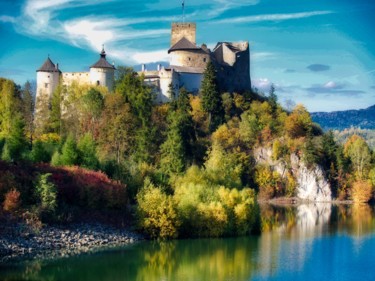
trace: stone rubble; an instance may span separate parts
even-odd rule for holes
[[[86,223],[76,224],[62,227],[48,226],[44,226],[40,231],[33,231],[21,223],[16,223],[15,225],[7,226],[3,226],[0,236],[0,264],[20,260],[51,258],[66,257],[83,253],[92,252],[101,249],[114,248],[130,244],[143,239],[139,234],[123,229],[119,229],[105,225],[99,224],[90,224]]]

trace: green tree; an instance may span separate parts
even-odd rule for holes
[[[36,163],[44,162],[45,163],[49,162],[50,158],[50,156],[48,152],[46,150],[43,143],[39,140],[38,140],[34,142],[31,153],[30,157],[33,162]]]
[[[6,138],[5,146],[4,146],[2,155],[2,159],[8,161],[16,161],[21,160],[26,147],[26,141],[24,129],[24,123],[20,116],[16,115],[13,119],[11,123],[11,130],[9,134]]]
[[[208,114],[208,125],[211,132],[215,130],[222,122],[222,114],[223,110],[220,93],[217,86],[215,67],[211,61],[207,65],[203,75],[203,78],[201,86],[202,106],[203,110]]]
[[[170,125],[165,142],[161,146],[161,158],[160,162],[161,170],[165,173],[170,175],[175,174],[179,174],[184,170],[185,162],[185,153],[183,141],[180,130],[176,112],[171,114],[171,119],[174,120]]]
[[[79,153],[76,142],[73,136],[69,135],[66,140],[62,148],[61,156],[60,160],[61,165],[70,166],[76,165],[79,164]]]
[[[50,102],[51,106],[47,128],[47,132],[52,132],[58,134],[62,137],[62,111],[61,113],[62,99],[63,94],[66,90],[64,86],[60,83],[53,93]]]
[[[100,91],[94,88],[92,88],[82,97],[81,101],[82,105],[81,104],[82,110],[82,132],[91,132],[92,135],[95,136],[98,134],[99,126],[99,120],[101,115],[104,108],[104,98]]]
[[[129,103],[126,103],[123,97],[119,94],[115,94],[109,95],[105,97],[105,105],[101,120],[99,134],[99,143],[100,149],[103,158],[114,159],[119,164],[124,160],[125,154],[129,154],[134,149],[135,135],[136,119],[132,113]]]
[[[29,145],[31,146],[33,141],[34,127],[34,101],[31,84],[28,80],[24,85],[22,91],[22,103],[23,111],[22,111],[25,124],[25,135],[28,137],[29,141]]]
[[[44,210],[53,212],[56,210],[57,204],[57,189],[55,185],[51,182],[50,183],[49,179],[51,175],[52,174],[48,173],[47,174],[43,174],[39,175],[35,191],[36,191],[37,197],[40,200],[41,206]]]
[[[81,166],[86,167],[86,168],[96,170],[99,166],[99,162],[96,155],[96,145],[94,140],[91,134],[87,133],[79,140],[78,144],[78,148],[81,159],[80,160]]]
[[[19,88],[13,81],[6,79],[0,77],[0,138],[6,138],[11,133],[14,122],[14,117],[19,116],[22,111],[22,107],[20,95]]]

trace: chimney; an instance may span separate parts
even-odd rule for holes
[[[146,65],[144,64],[142,64],[142,72],[145,72],[146,70]]]
[[[56,63],[55,68],[57,70],[59,70],[59,65],[60,64]]]

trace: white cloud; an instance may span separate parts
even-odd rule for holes
[[[1,15],[0,18],[0,22],[2,22],[7,23],[7,22],[11,23],[15,23],[16,21],[17,20],[13,17],[5,15]]]
[[[268,52],[254,52],[252,53],[251,54],[251,60],[262,61],[263,61],[275,58],[276,57],[276,53]]]
[[[254,22],[275,21],[280,21],[296,19],[306,18],[314,16],[330,14],[334,12],[331,11],[316,11],[312,12],[291,13],[287,14],[268,14],[242,17],[230,18],[215,21],[212,23],[245,23]]]
[[[254,78],[256,79],[252,79],[252,86],[260,90],[261,91],[265,92],[269,92],[272,82],[267,78]]]

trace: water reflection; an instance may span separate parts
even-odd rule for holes
[[[327,253],[339,255],[346,253],[343,263],[353,256],[360,259],[365,251],[363,247],[368,241],[375,228],[374,212],[373,208],[367,205],[339,206],[332,206],[328,204],[314,204],[295,207],[278,207],[266,205],[260,207],[260,213],[262,234],[248,237],[224,239],[208,239],[186,240],[163,242],[143,242],[121,250],[81,256],[49,262],[32,262],[12,269],[0,267],[0,280],[147,280],[151,281],[168,280],[215,280],[219,281],[230,280],[240,281],[245,280],[272,279],[281,280],[286,276],[305,277],[309,270],[314,274],[314,268],[319,265],[329,271],[327,276],[332,275],[332,280],[340,280],[334,278],[331,268],[338,265],[332,264],[332,260],[327,260]],[[357,263],[363,266],[367,264]]]

